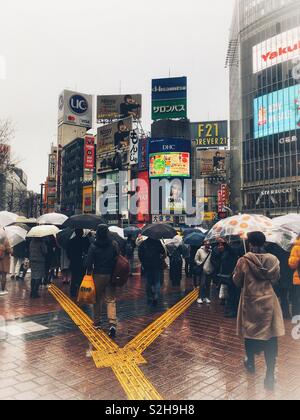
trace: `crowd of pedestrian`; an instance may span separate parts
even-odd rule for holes
[[[245,367],[249,373],[255,373],[255,355],[264,352],[267,366],[265,385],[268,389],[274,389],[276,360],[278,353],[278,338],[285,334],[283,318],[289,319],[300,314],[300,235],[290,254],[277,245],[266,243],[266,238],[262,232],[249,233],[247,243],[236,236],[228,239],[221,238],[212,243],[205,239],[201,246],[187,245],[178,237],[168,245],[162,240],[139,236],[129,235],[127,239],[116,241],[106,225],[99,225],[95,234],[87,234],[81,229],[76,229],[65,246],[61,246],[54,237],[34,238],[23,242],[12,248],[4,235],[0,236],[0,270],[1,296],[6,295],[6,280],[9,272],[12,280],[24,280],[29,266],[31,271],[31,299],[38,299],[41,285],[50,285],[60,272],[63,283],[70,285],[70,297],[76,299],[82,280],[86,274],[93,276],[96,290],[96,302],[94,306],[94,328],[101,329],[103,304],[107,302],[107,315],[109,323],[109,335],[114,339],[117,332],[117,291],[111,280],[117,258],[120,254],[127,258],[130,268],[130,277],[134,274],[136,251],[140,262],[142,276],[145,280],[147,302],[149,306],[156,307],[159,303],[164,278],[165,268],[169,267],[170,283],[175,288],[181,285],[184,271],[194,288],[199,288],[198,305],[211,305],[213,297],[218,297],[219,305],[224,305],[224,317],[229,318],[237,318],[238,333],[245,341],[245,350],[246,354]]]

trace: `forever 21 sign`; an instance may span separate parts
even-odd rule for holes
[[[212,121],[214,122],[192,123],[192,133],[193,139],[196,144],[197,148],[207,148],[228,147],[228,125],[227,121]]]

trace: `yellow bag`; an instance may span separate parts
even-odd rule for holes
[[[96,302],[96,289],[94,281],[93,276],[90,275],[86,275],[83,280],[79,290],[77,302],[83,304],[95,304]]]

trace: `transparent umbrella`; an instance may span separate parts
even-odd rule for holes
[[[19,244],[25,241],[26,239],[27,234],[27,230],[20,228],[22,227],[16,226],[7,226],[5,229],[6,234],[11,247],[14,247]]]
[[[3,227],[10,225],[16,222],[17,221],[19,216],[13,213],[12,213],[5,211],[1,211],[0,214],[0,226]]]

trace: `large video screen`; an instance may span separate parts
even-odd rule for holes
[[[150,154],[149,159],[150,165],[149,163],[150,178],[174,178],[183,177],[190,178],[190,153],[184,152],[173,152],[171,153],[158,153]]]
[[[260,138],[275,134],[292,131],[298,129],[300,126],[300,85],[297,85],[284,89],[259,97],[254,100],[254,138]]]

